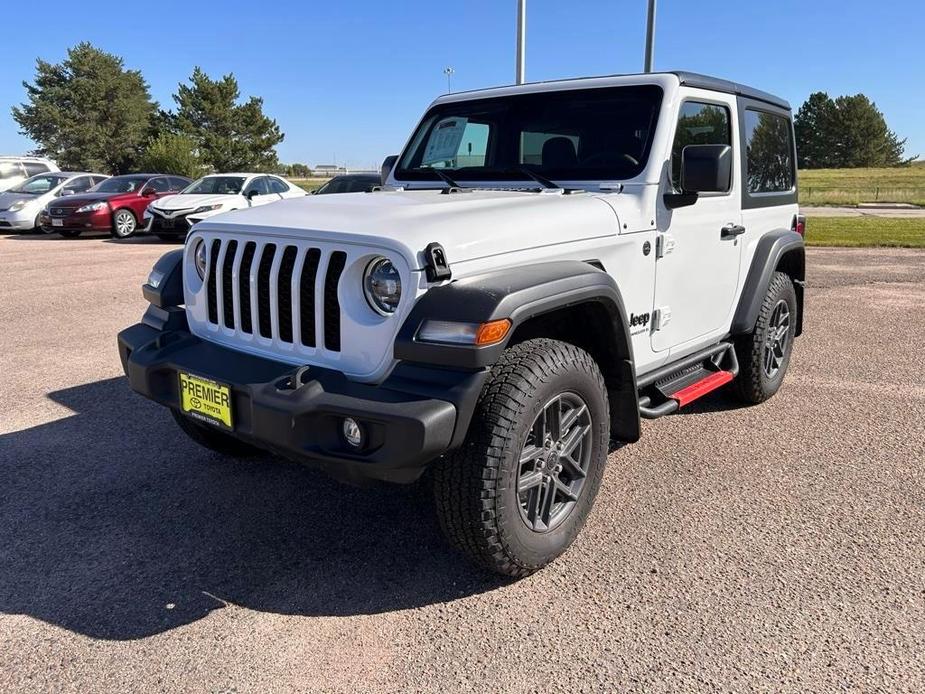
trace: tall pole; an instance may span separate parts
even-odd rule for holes
[[[448,66],[443,71],[447,78],[448,89],[446,93],[452,93],[451,84],[451,77],[455,72],[454,68]]]
[[[645,51],[644,72],[649,73],[653,71],[654,45],[655,19],[656,15],[656,0],[648,0],[648,13],[647,20],[646,43]]]
[[[517,34],[516,41],[516,68],[515,83],[519,85],[525,83],[525,55],[526,33],[526,0],[518,0]]]

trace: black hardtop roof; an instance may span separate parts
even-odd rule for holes
[[[789,110],[791,108],[788,101],[767,92],[752,88],[742,84],[723,79],[697,73],[681,71],[672,71],[668,74],[676,75],[682,85],[733,94],[760,101]]]

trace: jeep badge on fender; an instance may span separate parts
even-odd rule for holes
[[[745,403],[761,403],[779,390],[803,324],[804,248],[797,199],[796,159],[790,106],[783,99],[733,82],[689,73],[660,73],[537,83],[442,96],[431,105],[400,155],[384,163],[382,186],[369,193],[302,197],[210,216],[194,224],[183,249],[163,256],[143,289],[150,306],[141,322],[119,333],[122,364],[133,389],[168,408],[181,429],[197,443],[232,456],[263,449],[320,467],[339,479],[410,483],[428,474],[443,532],[472,562],[516,578],[540,569],[566,550],[584,525],[600,485],[611,441],[632,442],[640,437],[640,419],[665,416],[727,383]]]

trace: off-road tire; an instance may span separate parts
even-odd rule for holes
[[[80,236],[82,232],[79,230],[57,230],[56,234],[57,233],[63,238],[71,239],[76,238]]]
[[[235,438],[215,428],[205,424],[201,424],[171,408],[171,413],[177,424],[184,433],[197,444],[223,455],[238,458],[254,457],[264,455],[261,450]]]
[[[572,345],[549,339],[529,340],[507,349],[494,367],[480,395],[464,444],[435,463],[432,471],[435,504],[440,525],[447,539],[474,563],[493,572],[517,578],[531,574],[553,561],[568,548],[586,521],[600,485],[608,451],[609,433],[609,402],[600,369],[588,353]],[[582,488],[570,511],[558,525],[542,534],[531,529],[522,515],[518,486],[521,473],[521,455],[536,418],[548,402],[560,394],[577,395],[585,404],[590,415],[589,458]]]
[[[761,307],[754,331],[749,335],[743,336],[736,341],[736,350],[740,368],[740,372],[736,380],[737,392],[741,400],[748,404],[757,404],[765,401],[774,395],[780,387],[788,369],[793,347],[797,323],[797,304],[795,288],[791,279],[787,274],[776,271],[773,275]],[[771,324],[776,308],[783,301],[789,312],[789,325],[781,361],[774,374],[770,375],[765,367],[766,349],[772,329]]]

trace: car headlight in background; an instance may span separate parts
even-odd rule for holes
[[[192,211],[191,215],[217,210],[222,208],[222,204],[215,204],[209,205],[201,206]]]
[[[381,315],[386,316],[393,314],[397,309],[401,295],[401,281],[399,273],[390,260],[383,257],[379,257],[372,260],[367,266],[364,274],[363,283],[364,293],[368,302],[373,310]]]
[[[17,212],[23,209],[31,201],[25,200],[20,200],[11,204],[7,211],[13,212]]]
[[[207,267],[206,245],[202,239],[197,239],[194,250],[194,261],[199,278],[204,280]]]
[[[83,213],[97,211],[105,208],[109,205],[104,201],[99,201],[79,207],[75,211],[75,213]]]

